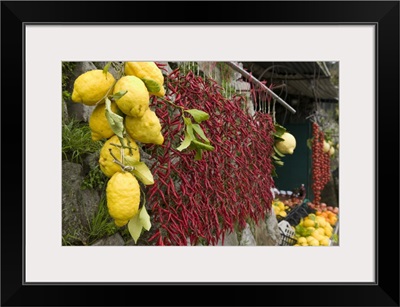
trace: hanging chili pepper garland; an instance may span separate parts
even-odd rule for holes
[[[324,133],[316,122],[312,122],[312,132],[313,136],[312,143],[312,177],[313,181],[312,186],[314,197],[313,203],[319,205],[321,201],[321,193],[323,189],[330,180],[330,159],[329,152],[323,152],[324,142]]]
[[[165,98],[172,100],[174,104],[189,109],[197,109],[209,113],[211,118],[201,123],[203,130],[216,150],[204,152],[200,160],[195,160],[195,151],[189,148],[182,151],[176,150],[183,138],[184,125],[180,111],[154,96],[151,103],[162,124],[165,141],[162,146],[147,145],[146,151],[156,160],[151,169],[156,183],[150,187],[146,198],[157,230],[149,240],[159,245],[215,245],[224,240],[227,233],[244,229],[248,219],[258,222],[264,218],[271,208],[272,198],[271,188],[274,184],[271,174],[272,168],[271,155],[273,151],[273,139],[274,125],[270,115],[258,112],[252,117],[244,111],[245,98],[238,96],[228,99],[222,95],[220,86],[214,80],[198,76],[191,72],[184,75],[177,68],[166,77],[167,90]]]

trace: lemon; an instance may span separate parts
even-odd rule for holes
[[[286,217],[287,215],[287,213],[283,210],[278,213],[281,217]]]
[[[296,147],[296,141],[295,137],[291,134],[287,132],[284,132],[280,137],[285,140],[282,141],[278,139],[275,145],[279,152],[280,152],[283,154],[293,154],[294,150]]]
[[[305,218],[303,222],[303,227],[313,227],[315,226],[315,222],[312,220],[308,218]]]
[[[325,234],[325,229],[321,227],[320,227],[316,229],[318,230],[316,231],[318,231],[320,235],[324,236]]]
[[[335,149],[332,145],[332,147],[330,147],[329,154],[331,156],[335,153]]]
[[[332,235],[332,230],[328,229],[329,228],[324,228],[325,230],[325,234],[329,239]]]
[[[101,150],[100,149],[100,154],[99,163],[101,171],[108,177],[112,177],[115,173],[121,171],[121,166],[112,161],[115,160],[110,153],[110,149],[115,157],[121,162],[121,154],[120,148],[112,145],[112,144],[121,145],[121,144],[117,135],[114,135],[105,142]],[[135,141],[128,137],[126,137],[123,139],[125,147],[130,145],[131,149],[127,148],[124,149],[124,155],[129,156],[138,161],[140,160],[140,154],[139,149]]]
[[[136,178],[130,172],[116,172],[110,179],[107,184],[106,191],[106,195],[108,211],[111,217],[115,220],[115,224],[120,227],[124,226],[131,219],[138,213],[140,202],[140,187]]]
[[[325,227],[327,223],[326,219],[325,218],[321,216],[317,216],[316,219],[320,227]]]
[[[307,243],[307,239],[304,237],[300,237],[297,239],[297,243],[300,244]]]
[[[283,202],[278,202],[278,205],[281,210],[284,210],[285,208],[285,206]]]
[[[160,145],[164,143],[164,138],[161,132],[162,128],[158,117],[155,112],[148,108],[141,118],[126,116],[125,121],[125,127],[127,132],[133,139],[142,143]]]
[[[325,139],[323,142],[323,152],[325,153],[329,152],[331,146]]]
[[[143,81],[135,76],[124,76],[119,79],[115,84],[113,93],[115,94],[122,91],[128,91],[120,99],[116,100],[116,102],[120,110],[125,114],[129,116],[136,117],[142,117],[147,109],[149,108],[149,93]]]
[[[318,240],[316,239],[312,240],[309,242],[310,247],[311,246],[319,246],[320,244]]]
[[[105,106],[107,106],[103,103],[97,105],[94,109],[89,119],[89,126],[91,130],[91,134],[92,140],[97,141],[105,138],[107,139],[114,135],[114,133],[109,124],[105,114]],[[119,110],[115,102],[111,102],[111,109],[114,113],[118,113]]]
[[[74,83],[72,95],[71,98],[73,102],[82,103],[86,105],[92,106],[98,103],[103,103],[105,97],[107,93],[112,94],[112,88],[114,84],[115,79],[111,73],[107,72],[106,74],[101,70],[92,70],[82,74],[78,76]]]
[[[156,91],[149,91],[149,93],[161,97],[165,95],[165,90],[163,86],[164,81],[164,77],[162,72],[154,62],[125,62],[125,75],[133,75],[141,79],[145,79],[153,81],[159,86],[159,90],[155,92]]]
[[[320,245],[323,246],[329,246],[330,241],[328,237],[327,236],[323,236],[323,237],[319,242]]]

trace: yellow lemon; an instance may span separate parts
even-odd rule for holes
[[[110,179],[107,184],[106,191],[106,195],[108,211],[111,217],[114,219],[117,226],[121,227],[128,223],[138,212],[140,203],[140,187],[136,178],[130,172],[116,172]]]
[[[105,138],[107,139],[114,135],[114,133],[111,128],[106,117],[105,108],[105,104],[103,103],[97,105],[94,109],[89,119],[89,126],[91,130],[91,134],[92,140],[97,141]],[[119,112],[116,102],[111,102],[111,110],[115,113]]]
[[[79,75],[75,81],[73,86],[73,90],[71,98],[73,102],[82,103],[91,106],[95,105],[98,103],[103,103],[104,99],[107,94],[112,94],[112,88],[114,84],[115,79],[111,73],[107,72],[106,74],[101,70],[92,70]]]
[[[319,241],[320,245],[323,246],[329,246],[330,241],[328,237],[326,236],[322,236],[324,237],[320,240]]]
[[[296,141],[295,137],[291,134],[287,132],[284,132],[280,137],[285,140],[277,140],[277,143],[276,141],[275,145],[279,152],[280,152],[283,154],[293,154],[294,150],[296,147]]]
[[[317,216],[316,219],[320,227],[325,227],[327,223],[326,219],[325,218],[321,216]]]
[[[108,177],[112,177],[116,172],[122,171],[121,166],[112,161],[114,160],[110,152],[110,148],[114,156],[121,162],[121,152],[120,147],[114,146],[111,144],[121,145],[121,144],[117,135],[114,135],[105,142],[101,150],[100,149],[100,154],[99,163],[101,171]],[[133,160],[140,161],[140,154],[138,146],[134,140],[129,137],[125,137],[123,140],[125,146],[129,146],[131,148],[124,148],[124,155],[128,156],[133,158]]]
[[[309,242],[310,247],[311,246],[319,246],[320,244],[318,240],[316,239],[312,240]]]
[[[332,147],[330,147],[329,154],[331,156],[335,153],[335,149],[332,145]]]
[[[303,222],[303,226],[307,228],[308,227],[313,227],[315,226],[315,222],[312,220],[308,218],[305,218]]]
[[[133,139],[142,143],[149,144],[153,144],[160,145],[164,143],[164,138],[161,132],[162,128],[158,117],[155,112],[148,108],[141,118],[126,116],[125,121],[125,127],[127,132]]]
[[[122,91],[122,92],[127,91],[125,95],[124,95],[116,101],[119,109],[125,114],[129,116],[136,117],[142,117],[146,111],[149,107],[149,93],[145,85],[142,80],[135,76],[124,76],[119,79],[115,84],[113,93],[115,94]]]
[[[300,237],[297,239],[297,243],[300,244],[307,243],[307,239],[304,237]]]
[[[317,230],[318,231],[320,235],[325,235],[325,229],[321,227],[317,228]]]
[[[285,208],[285,206],[283,202],[278,202],[278,205],[281,210],[284,210]]]
[[[143,80],[149,80],[155,82],[159,87],[158,91],[149,90],[149,93],[161,97],[165,95],[165,90],[163,86],[164,81],[164,77],[162,72],[154,62],[125,62],[125,75],[133,75]]]
[[[287,215],[287,213],[283,210],[279,212],[279,215],[282,217],[286,217]]]
[[[323,142],[323,152],[325,153],[329,152],[331,146],[325,139]]]
[[[331,230],[328,228],[324,228],[325,232],[325,234],[329,239],[332,235],[332,230]]]

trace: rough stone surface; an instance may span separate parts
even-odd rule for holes
[[[79,243],[86,245],[88,240],[89,228],[89,224],[96,212],[100,201],[100,195],[98,191],[92,190],[82,190],[81,187],[83,178],[83,170],[82,165],[66,161],[63,161],[62,168],[62,234],[65,240],[71,243]]]
[[[230,233],[226,235],[225,234],[224,244],[222,244],[222,240],[219,240],[218,244],[216,245],[221,246],[238,246],[239,244],[238,238],[236,233],[232,232],[234,233]]]
[[[245,229],[243,230],[240,242],[241,247],[242,246],[253,246],[257,245],[256,241],[250,228],[249,224],[246,224]]]
[[[114,235],[107,237],[101,239],[92,244],[92,246],[124,246],[125,244],[125,243],[122,237],[119,233],[115,233]]]

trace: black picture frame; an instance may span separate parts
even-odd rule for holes
[[[399,138],[399,1],[185,1],[1,1],[1,171],[1,306],[144,306],[223,306],[399,306],[399,186],[398,182]],[[54,284],[24,285],[24,234],[25,174],[24,87],[24,26],[28,23],[50,24],[91,23],[164,23],[181,25],[206,23],[234,25],[239,23],[266,24],[373,24],[376,28],[376,153],[376,203],[376,282],[367,284],[353,283],[290,284],[236,283],[229,284],[203,283],[95,284]],[[132,11],[145,12],[141,14],[127,14]],[[290,264],[295,272],[296,261]]]

